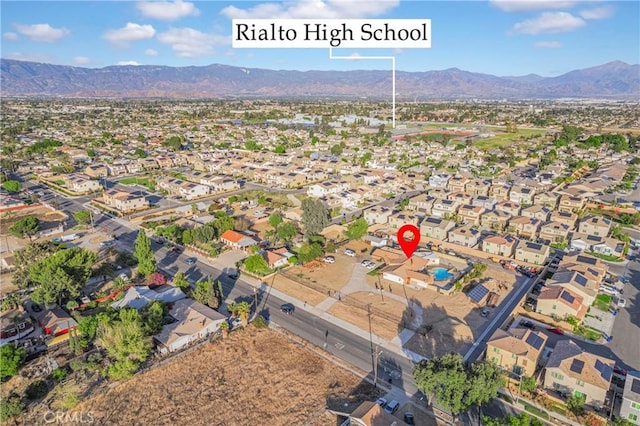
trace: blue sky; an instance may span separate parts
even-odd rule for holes
[[[289,0],[282,2],[211,1],[205,2],[170,1],[153,2],[107,1],[98,2],[82,1],[4,1],[0,2],[1,22],[1,57],[95,68],[118,64],[167,65],[176,66],[205,65],[216,63],[256,68],[311,70],[389,69],[389,62],[369,60],[329,60],[328,50],[316,49],[232,49],[231,44],[231,18],[428,18],[432,20],[432,49],[336,49],[333,55],[395,55],[398,70],[421,71],[453,68],[504,76],[534,73],[551,76],[616,60],[634,64],[640,62],[640,1],[508,0],[479,1],[323,0]]]

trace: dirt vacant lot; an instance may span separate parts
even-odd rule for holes
[[[380,391],[367,384],[363,384],[357,376],[331,363],[272,330],[250,328],[231,334],[228,338],[198,350],[113,387],[106,392],[87,400],[76,408],[75,412],[92,412],[97,425],[264,425],[335,425],[337,419],[324,415],[326,406],[351,411],[363,400],[376,400]]]

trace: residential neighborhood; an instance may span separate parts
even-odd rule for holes
[[[639,391],[637,331],[640,232],[639,133],[559,120],[539,128],[517,103],[499,106],[500,118],[487,122],[491,105],[476,105],[480,119],[456,123],[404,120],[393,129],[388,120],[372,117],[382,106],[374,102],[319,104],[229,101],[228,109],[204,101],[139,103],[81,100],[57,103],[3,99],[2,189],[0,193],[2,282],[2,348],[20,361],[7,379],[38,369],[43,386],[58,389],[52,374],[79,376],[73,360],[91,363],[109,383],[130,380],[203,348],[218,347],[256,326],[282,333],[362,372],[368,387],[384,390],[380,400],[362,399],[348,411],[333,404],[326,414],[336,421],[371,425],[376,417],[400,424],[450,424],[474,424],[472,405],[459,407],[425,390],[420,374],[429,362],[449,362],[455,354],[472,384],[478,368],[493,369],[498,385],[489,400],[543,420],[576,424],[618,418],[638,425]],[[412,254],[401,251],[399,228],[413,225],[420,237]],[[428,105],[439,117],[469,106]],[[635,110],[620,104],[617,114],[628,118]],[[34,406],[45,395],[23,400]],[[132,109],[155,111],[132,116]],[[106,110],[118,119],[103,119]],[[299,108],[308,108],[303,121]]]

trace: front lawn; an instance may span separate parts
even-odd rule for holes
[[[612,299],[612,296],[607,294],[598,294],[595,299],[593,306],[594,306],[600,310],[606,312],[608,312]]]
[[[118,182],[124,185],[131,185],[136,184],[145,186],[149,191],[154,192],[156,185],[155,180],[148,178],[131,177],[127,177],[120,180]]]

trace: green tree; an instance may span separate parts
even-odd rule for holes
[[[235,304],[235,311],[241,320],[243,326],[246,326],[248,324],[248,320],[251,310],[251,306],[248,302],[244,301]]]
[[[302,202],[301,206],[303,211],[302,217],[302,221],[304,225],[305,235],[308,236],[315,234],[319,234],[329,223],[329,214],[328,210],[322,201],[314,198],[305,198]]]
[[[18,238],[22,238],[31,237],[37,234],[40,229],[40,222],[38,218],[33,216],[25,216],[17,221],[14,225],[9,228],[9,232],[14,236]]]
[[[354,240],[359,239],[366,235],[368,230],[368,222],[363,218],[359,218],[348,225],[346,233],[347,237]]]
[[[319,243],[305,243],[297,249],[297,257],[299,261],[303,263],[311,261],[323,255],[324,251],[322,247]]]
[[[294,224],[290,222],[284,222],[277,229],[276,233],[279,239],[286,242],[291,241],[298,233],[298,231]]]
[[[266,275],[271,271],[266,261],[261,254],[255,254],[245,259],[244,264],[245,268],[250,272],[256,273],[260,275]]]
[[[114,281],[114,288],[117,290],[121,290],[128,286],[129,285],[129,281],[128,279],[124,277],[118,276]]]
[[[147,157],[147,153],[142,149],[140,148],[136,148],[135,152],[134,150],[134,155],[140,158],[145,158]]]
[[[163,302],[155,300],[144,307],[142,317],[146,334],[150,336],[157,334],[161,332],[164,324],[164,319],[168,312],[167,306]]]
[[[137,236],[134,249],[134,256],[138,262],[138,274],[148,277],[149,275],[157,270],[154,254],[151,247],[151,243],[144,230],[140,229]]]
[[[544,423],[540,420],[534,417],[530,416],[526,413],[521,413],[517,415],[507,415],[502,418],[492,418],[485,415],[482,419],[484,426],[543,426]]]
[[[9,192],[14,193],[20,192],[21,188],[22,190],[22,186],[19,181],[12,180],[8,180],[4,182],[3,181],[2,186],[5,190]]]
[[[83,211],[85,210],[74,213],[73,218],[81,225],[85,225],[91,222],[91,213],[88,211]]]
[[[277,212],[275,212],[270,215],[268,220],[270,225],[275,229],[277,229],[279,225],[283,222],[282,216]]]
[[[583,414],[585,410],[586,397],[583,393],[579,395],[573,394],[567,398],[567,407],[574,415],[579,416]]]
[[[281,154],[286,153],[286,149],[284,145],[280,144],[274,149],[274,153]]]
[[[88,250],[78,247],[58,251],[32,265],[29,271],[29,277],[37,286],[32,295],[32,299],[39,303],[58,303],[67,298],[77,298],[92,273],[92,267],[98,260],[97,254]]]
[[[24,348],[16,348],[10,343],[0,347],[0,382],[3,382],[18,373],[20,367],[24,362],[26,355]]]
[[[466,395],[466,403],[470,406],[476,405],[480,408],[484,404],[485,404],[498,395],[498,390],[505,386],[506,381],[504,374],[496,364],[484,361],[476,361],[468,368],[469,386]]]
[[[137,370],[142,362],[144,362],[151,352],[152,348],[151,339],[146,335],[143,322],[139,312],[134,309],[124,308],[119,311],[118,320],[111,323],[101,323],[98,328],[97,337],[97,341],[99,345],[106,349],[107,353],[112,360],[112,362],[107,371],[110,376],[116,379],[122,379],[131,377]]]
[[[215,282],[208,276],[206,280],[197,282],[195,287],[191,295],[193,299],[214,309],[218,309],[223,301],[222,286],[220,281]]]
[[[342,154],[344,148],[343,144],[336,144],[331,147],[330,152],[335,155],[339,155]]]
[[[468,387],[468,374],[461,355],[452,353],[449,353],[439,357],[434,358],[428,361],[421,361],[414,369],[413,375],[416,385],[427,395],[443,407],[448,409],[455,414],[465,410],[469,407],[467,400],[465,397]]]
[[[42,259],[60,250],[59,246],[49,241],[43,242],[33,242],[21,249],[14,252],[15,260],[15,268],[12,275],[12,282],[21,289],[27,288],[35,284],[30,280],[29,271],[32,265],[38,262]]]
[[[537,385],[537,381],[535,377],[531,376],[523,376],[521,380],[521,386],[520,384],[521,389],[530,393],[531,393],[535,390]]]
[[[190,291],[191,287],[189,282],[182,271],[180,271],[174,276],[173,281],[173,285],[181,290],[185,293],[187,293]]]
[[[11,419],[20,415],[25,412],[26,408],[25,404],[19,396],[14,393],[6,398],[0,398],[0,422],[6,422]]]

